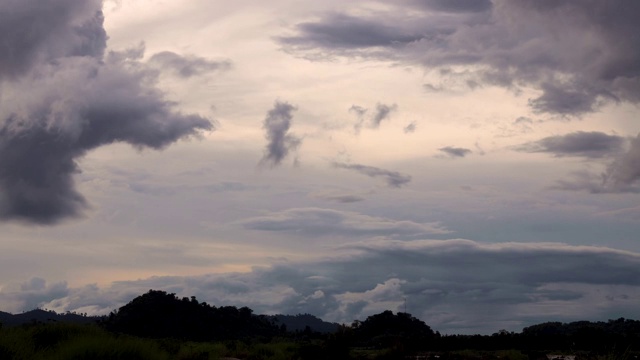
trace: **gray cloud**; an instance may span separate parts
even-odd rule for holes
[[[316,194],[315,197],[326,200],[341,203],[351,203],[360,202],[365,200],[365,198],[359,195],[349,194]]]
[[[624,149],[626,139],[622,137],[614,135],[610,135],[600,132],[587,132],[579,131],[570,134],[547,137],[537,141],[524,144],[515,148],[517,151],[535,153],[550,153],[557,157],[570,156],[575,156],[591,158],[598,158],[620,154]]]
[[[472,153],[472,150],[464,148],[454,147],[449,146],[438,149],[438,150],[443,153],[451,157],[464,157],[469,154]]]
[[[487,11],[492,8],[492,4],[490,0],[409,0],[414,4],[423,7],[428,10],[456,13],[479,12]]]
[[[245,220],[239,223],[247,229],[266,231],[288,232],[305,236],[375,236],[398,237],[409,237],[424,236],[430,234],[445,234],[450,232],[436,223],[417,223],[409,221],[399,221],[390,219],[367,216],[359,213],[318,208],[297,208],[275,213]]]
[[[293,117],[292,113],[297,109],[288,103],[276,102],[273,109],[268,112],[262,127],[266,130],[266,137],[268,141],[264,156],[260,163],[267,163],[273,166],[277,166],[288,156],[291,151],[295,151],[301,144],[302,140],[298,137],[289,133]]]
[[[188,78],[201,75],[207,73],[222,70],[228,70],[231,66],[231,62],[227,61],[214,61],[204,58],[192,55],[184,56],[169,51],[165,51],[154,54],[148,61],[152,64],[157,65],[162,68],[171,70],[181,77]]]
[[[615,156],[613,160],[606,168],[603,172],[599,174],[588,171],[574,172],[571,179],[558,181],[552,188],[561,190],[588,191],[592,193],[611,193],[640,192],[640,134],[630,141],[629,149],[625,152],[620,150],[616,144],[618,136],[611,140],[615,146],[611,146],[611,149],[607,149],[605,140],[602,150],[602,155],[597,152],[594,154],[589,153],[581,155],[584,156],[596,157],[607,155]],[[606,154],[608,150],[611,154]]]
[[[41,308],[43,304],[47,303],[56,299],[65,298],[71,294],[66,282],[60,282],[48,284],[46,280],[38,277],[33,277],[27,281],[19,284],[12,284],[3,288],[0,292],[0,299],[3,303],[3,307],[17,308],[21,310],[26,311]]]
[[[640,103],[640,40],[632,34],[640,33],[640,25],[635,16],[640,10],[640,3],[621,0],[611,1],[552,2],[495,0],[492,5],[487,1],[465,1],[415,0],[400,3],[415,9],[429,10],[421,16],[407,17],[404,8],[378,15],[370,13],[359,16],[325,17],[317,21],[298,25],[295,35],[277,39],[286,50],[300,55],[314,53],[316,59],[338,56],[382,59],[422,65],[427,68],[439,70],[443,77],[458,78],[472,87],[486,85],[506,87],[516,91],[523,86],[537,88],[543,94],[528,101],[534,112],[576,116],[595,111],[608,102]],[[355,34],[367,33],[361,38],[355,38],[350,31],[353,27],[360,30]],[[462,72],[453,70],[452,66],[471,66]],[[403,36],[397,34],[421,34]]]
[[[605,180],[605,184],[615,189],[627,189],[637,184],[640,179],[640,134],[632,140],[629,150],[616,159],[612,165],[608,168]]]
[[[413,133],[416,131],[417,125],[415,121],[408,124],[408,125],[404,127],[403,132],[409,134],[409,133]]]
[[[604,320],[614,313],[619,317],[638,318],[637,302],[640,298],[640,254],[601,247],[567,245],[556,243],[512,243],[490,244],[458,239],[401,241],[379,240],[351,244],[336,250],[340,256],[320,261],[308,262],[287,262],[265,267],[257,267],[246,273],[213,274],[200,276],[154,277],[142,280],[117,282],[102,289],[95,286],[68,289],[66,293],[42,298],[37,305],[62,311],[71,310],[103,314],[151,288],[174,292],[181,296],[195,295],[200,300],[218,306],[224,305],[249,306],[258,313],[311,313],[327,320],[348,323],[385,310],[402,311],[406,297],[408,311],[442,333],[492,333],[503,328],[517,332],[526,326],[545,321]],[[0,290],[0,300],[22,298],[20,288]]]
[[[409,183],[412,179],[410,175],[401,174],[401,173],[378,168],[359,164],[348,164],[344,163],[334,162],[333,165],[334,167],[344,169],[351,170],[370,177],[382,177],[385,181],[389,187],[399,188]]]
[[[391,113],[397,109],[397,104],[388,105],[379,103],[376,106],[376,112],[372,119],[371,126],[377,129],[382,121],[388,119]]]
[[[2,40],[0,44],[0,79],[5,78],[14,79],[28,72],[36,65],[64,57],[75,56],[102,57],[106,45],[107,35],[103,27],[102,0],[89,0],[81,2],[73,0],[62,0],[54,2],[44,2],[36,0],[7,0],[0,3],[0,34]]]
[[[287,48],[299,50],[305,50],[317,48],[331,48],[346,49],[380,47],[393,47],[419,40],[422,36],[405,32],[400,29],[385,25],[378,21],[358,18],[343,14],[334,13],[326,16],[319,22],[307,22],[296,25],[297,36],[283,36],[277,38],[278,42]]]
[[[52,224],[66,218],[80,216],[87,205],[86,199],[75,190],[73,175],[79,172],[77,160],[92,149],[117,142],[126,142],[138,148],[161,149],[182,138],[197,135],[199,131],[213,129],[212,121],[197,115],[186,115],[175,110],[175,103],[165,99],[162,92],[153,87],[158,72],[149,70],[139,62],[140,50],[103,55],[106,42],[106,35],[102,26],[101,1],[80,2],[74,1],[57,2],[55,6],[33,1],[19,2],[2,2],[0,14],[15,25],[15,29],[0,32],[0,43],[11,45],[11,51],[4,51],[0,57],[0,87],[11,87],[11,93],[3,94],[0,102],[0,219],[23,221],[42,224]],[[23,46],[18,42],[20,36],[27,36]],[[17,19],[29,19],[34,21],[13,23]]]
[[[381,103],[377,103],[375,112],[370,118],[368,124],[368,128],[375,129],[379,128],[382,121],[386,120],[390,117],[392,112],[396,111],[398,107],[396,104],[389,105]],[[349,110],[350,112],[355,113],[358,118],[358,122],[354,126],[356,133],[360,133],[359,132],[365,123],[365,116],[370,110],[358,105],[353,105]]]

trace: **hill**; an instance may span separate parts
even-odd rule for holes
[[[59,322],[81,324],[94,323],[100,320],[102,317],[94,317],[73,313],[61,313],[59,314],[53,311],[49,311],[40,309],[35,309],[33,310],[18,314],[12,314],[0,311],[0,322],[5,326],[16,326],[31,323],[40,323]]]

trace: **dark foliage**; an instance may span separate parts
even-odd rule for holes
[[[377,348],[391,348],[396,350],[400,353],[428,347],[433,345],[432,342],[436,335],[432,329],[422,321],[414,317],[407,313],[400,312],[396,314],[388,310],[378,314],[370,316],[364,321],[360,323],[356,321],[353,325],[353,335],[355,343],[361,346],[365,346]]]
[[[237,308],[232,306],[217,307],[198,302],[195,297],[179,299],[175,294],[162,291],[151,290],[121,307],[118,311],[110,314],[103,324],[108,330],[149,338],[171,338],[198,341],[216,341],[238,339],[247,339],[259,337],[272,337],[280,330],[265,317],[254,315],[248,307]]]
[[[281,327],[281,329],[290,332],[303,331],[308,327],[312,332],[325,333],[333,333],[338,331],[340,324],[327,322],[315,316],[309,314],[287,315],[278,314],[280,315],[276,315],[268,316],[272,321]]]

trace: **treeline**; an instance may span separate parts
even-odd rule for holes
[[[486,350],[515,349],[521,350],[531,354],[553,350],[572,353],[595,354],[605,354],[615,352],[625,352],[640,351],[640,321],[620,318],[603,322],[580,321],[567,323],[555,322],[548,322],[527,327],[519,333],[502,330],[489,336],[473,335],[454,335],[444,336],[439,339],[436,346],[439,350],[468,349]]]
[[[584,321],[568,323],[550,322],[527,327],[519,333],[502,330],[490,335],[442,335],[420,320],[407,313],[386,311],[348,325],[329,324],[309,314],[293,316],[273,316],[257,315],[247,307],[222,306],[218,307],[199,301],[195,298],[179,298],[175,294],[162,291],[151,290],[106,316],[99,318],[91,331],[96,337],[109,338],[112,343],[121,337],[128,339],[146,339],[146,346],[160,346],[157,350],[173,356],[184,350],[187,343],[209,344],[207,354],[215,353],[238,356],[254,350],[265,354],[256,357],[267,359],[275,353],[288,354],[285,358],[300,359],[348,359],[365,358],[372,359],[395,358],[411,354],[436,354],[441,359],[467,359],[472,357],[485,359],[538,360],[550,352],[572,353],[586,359],[615,356],[621,359],[632,359],[640,349],[640,321],[621,318],[604,322],[592,322]],[[52,351],[60,347],[63,341],[75,339],[68,330],[51,330],[62,324],[49,321],[34,320],[22,327],[22,332],[36,348]],[[0,359],[11,358],[1,354],[16,353],[0,341]],[[484,352],[482,356],[459,355],[462,349]],[[514,353],[497,355],[496,351],[511,349]],[[33,314],[43,315],[55,313],[41,311]],[[72,333],[81,333],[81,328],[75,327]],[[212,344],[221,344],[216,349]],[[216,358],[209,355],[202,358]],[[73,319],[81,315],[73,314]]]
[[[237,308],[233,306],[216,307],[203,302],[199,302],[195,297],[179,299],[175,294],[155,290],[151,290],[145,294],[138,297],[107,316],[99,323],[108,330],[142,337],[159,338],[169,338],[198,341],[217,341],[263,337],[268,338],[278,334],[281,330],[264,315],[255,315],[252,310],[247,307]]]

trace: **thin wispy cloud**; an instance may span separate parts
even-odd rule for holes
[[[472,150],[464,148],[448,146],[438,149],[441,153],[442,153],[449,157],[454,158],[462,158],[472,153]]]
[[[351,164],[335,162],[331,165],[336,168],[354,171],[363,175],[375,178],[379,177],[384,179],[384,180],[389,187],[399,188],[411,182],[411,176],[397,172],[360,164]]]

